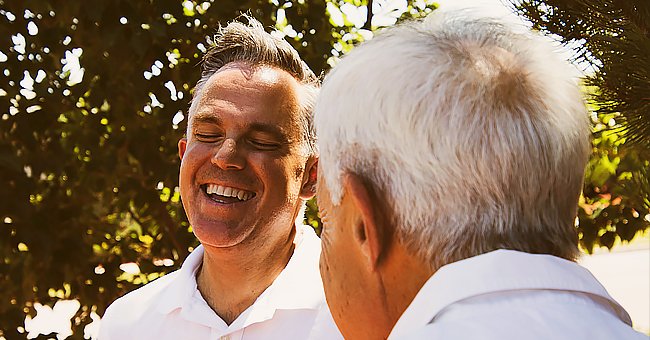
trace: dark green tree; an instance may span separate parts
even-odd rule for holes
[[[517,11],[532,22],[534,28],[558,36],[563,43],[576,47],[576,60],[590,64],[596,71],[587,78],[587,84],[599,88],[597,92],[591,94],[599,104],[598,113],[619,113],[626,130],[625,136],[629,142],[635,142],[650,149],[650,70],[650,1],[641,0],[511,0]]]
[[[92,312],[101,313],[114,298],[178,267],[190,249],[197,245],[180,204],[177,186],[178,162],[176,142],[182,136],[191,89],[199,76],[199,59],[219,23],[228,21],[247,11],[268,26],[282,31],[316,73],[324,72],[357,43],[371,37],[374,29],[405,18],[422,16],[436,7],[431,1],[409,0],[406,7],[390,7],[371,0],[243,0],[239,1],[163,0],[130,1],[122,0],[68,1],[45,0],[0,0],[0,180],[4,185],[0,192],[0,336],[18,339],[26,315],[35,316],[34,303],[50,305],[61,299],[77,299],[83,304],[73,319],[74,338],[80,338]],[[619,125],[617,113],[601,114],[595,146],[598,157],[593,158],[586,178],[593,182],[593,195],[586,191],[580,226],[586,245],[597,243],[612,228],[612,216],[631,228],[627,232],[633,236],[647,212],[626,201],[648,196],[623,195],[615,190],[632,190],[637,180],[647,185],[647,176],[639,176],[644,160],[618,146],[626,139],[611,128],[611,116]],[[308,204],[307,222],[319,230],[320,226],[314,200]]]
[[[60,0],[0,0],[0,183],[0,316],[0,337],[20,338],[26,315],[35,316],[35,303],[52,306],[59,299],[78,299],[82,305],[73,319],[74,338],[81,338],[93,312],[101,315],[108,304],[117,297],[176,268],[196,243],[179,201],[177,141],[183,134],[185,117],[192,88],[200,74],[199,60],[217,26],[247,11],[267,26],[279,29],[296,48],[316,73],[324,72],[357,42],[372,35],[371,30],[386,23],[373,23],[373,13],[379,13],[388,25],[401,17],[421,16],[436,7],[431,1],[410,1],[407,7],[390,9],[368,1],[284,0],[243,0],[239,1],[163,0],[128,1],[123,0],[64,1]],[[307,221],[318,229],[315,202],[310,202]],[[375,10],[363,14],[363,9],[369,7]]]
[[[650,225],[649,217],[650,210],[650,0],[510,0],[514,10],[532,23],[533,28],[555,37],[575,51],[574,63],[586,66],[585,90],[593,116],[593,153],[586,175],[585,188],[579,212],[581,243],[588,252],[596,245],[612,247],[617,240],[630,241],[640,231],[647,230]]]

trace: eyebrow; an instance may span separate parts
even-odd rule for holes
[[[291,141],[288,135],[280,128],[276,125],[267,124],[259,123],[251,123],[249,131],[254,132],[260,132],[269,134],[275,138],[279,141],[283,142],[287,142],[287,143]]]
[[[208,123],[210,124],[221,125],[222,123],[221,119],[217,117],[210,115],[204,115],[200,113],[198,113],[193,117],[194,123]]]

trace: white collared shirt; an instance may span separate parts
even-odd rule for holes
[[[443,266],[427,281],[398,321],[388,339],[568,339],[649,339],[632,329],[629,315],[606,291],[588,270],[573,262],[549,255],[539,255],[509,250],[498,250]]]
[[[229,339],[233,340],[272,339],[338,339],[342,338],[332,319],[326,304],[318,264],[320,253],[320,240],[309,226],[303,226],[299,228],[303,235],[287,265],[272,284],[260,295],[254,303],[228,326],[209,306],[197,289],[196,274],[203,257],[203,249],[201,245],[189,255],[180,269],[150,283],[118,299],[110,305],[101,321],[99,340],[148,339],[162,340],[169,339]]]

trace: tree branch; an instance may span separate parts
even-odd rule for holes
[[[373,4],[373,0],[368,0],[367,9],[367,16],[366,21],[363,27],[362,28],[364,29],[371,30],[372,24],[372,20],[373,14],[372,10]]]
[[[172,219],[164,205],[157,204],[157,215],[161,218],[157,219],[162,223],[162,226],[176,249],[178,253],[179,259],[184,259],[189,253],[186,247],[182,247],[180,243],[176,238],[174,233],[174,229],[178,227],[173,219]]]
[[[131,219],[132,217],[138,225],[139,224],[142,227],[144,227],[144,225],[143,223],[136,213],[134,212],[132,207],[130,205],[129,208],[129,214],[131,215]]]
[[[174,232],[174,228],[175,224],[164,207],[164,206],[156,204],[157,208],[155,212],[158,216],[158,220],[165,232],[166,236],[167,236],[178,253],[180,259],[184,259],[187,255],[187,250],[184,246],[183,248],[180,243],[175,236]],[[132,217],[138,224],[144,228],[144,224],[135,212],[132,207],[129,207],[129,212]]]

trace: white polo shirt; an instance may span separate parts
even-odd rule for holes
[[[196,274],[203,257],[203,247],[199,246],[187,258],[180,269],[164,276],[118,299],[110,305],[101,321],[99,340],[148,339],[164,340],[169,339],[230,339],[234,340],[273,339],[343,339],[332,319],[326,304],[318,265],[320,253],[320,241],[311,227],[303,226],[299,228],[303,235],[286,267],[275,280],[258,298],[254,303],[228,326],[209,306],[197,289]]]
[[[498,250],[447,265],[438,270],[424,285],[398,321],[388,339],[570,339],[601,340],[622,339],[649,339],[632,329],[629,315],[606,291],[588,270],[573,262],[549,255],[540,255],[508,250]]]

